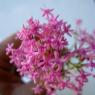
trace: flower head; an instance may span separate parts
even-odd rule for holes
[[[79,41],[79,45],[76,41],[76,49],[74,45],[73,47],[74,49],[69,48],[68,45],[69,42],[65,36],[65,34],[67,34],[71,36],[76,30],[75,31],[71,29],[71,25],[64,21],[63,19],[61,20],[58,19],[59,15],[57,16],[56,16],[52,13],[53,9],[42,9],[43,15],[43,17],[46,17],[47,22],[45,23],[40,23],[40,21],[36,19],[30,18],[28,21],[28,26],[23,26],[22,30],[21,31],[17,33],[17,37],[21,42],[20,46],[17,49],[13,48],[13,44],[9,45],[8,43],[8,48],[6,49],[6,53],[10,55],[11,62],[13,62],[17,68],[17,70],[22,76],[25,75],[29,75],[31,79],[32,80],[33,80],[36,86],[34,89],[35,94],[36,93],[40,93],[44,87],[45,91],[46,89],[47,95],[54,95],[54,94],[57,89],[61,90],[65,88],[68,88],[73,90],[77,95],[81,95],[80,91],[81,92],[85,82],[87,82],[90,75],[93,75],[94,77],[94,74],[87,72],[84,70],[89,66],[95,68],[95,65],[90,62],[93,62],[95,59],[95,46],[94,41],[95,37],[91,34],[91,35],[86,32],[83,32],[81,28],[77,28],[79,29],[77,34],[77,40]],[[76,64],[70,59],[74,58],[78,60],[78,61]],[[81,24],[81,20],[77,20],[77,25],[79,25]],[[86,43],[88,44],[85,48],[84,44]],[[87,65],[86,63],[85,61],[87,61]]]

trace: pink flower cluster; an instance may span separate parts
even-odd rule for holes
[[[81,29],[80,25],[82,21],[80,20],[77,21],[77,26],[78,26],[77,30],[72,30],[68,24],[63,20],[59,20],[58,16],[56,16],[52,13],[53,9],[42,9],[43,15],[43,17],[45,17],[47,21],[46,23],[40,23],[40,21],[32,18],[31,17],[28,21],[28,26],[23,26],[22,30],[16,34],[18,35],[15,37],[21,41],[21,42],[20,46],[17,49],[13,48],[13,42],[12,44],[8,44],[8,47],[6,48],[6,52],[9,56],[11,60],[10,62],[15,64],[17,68],[17,70],[22,76],[25,75],[29,75],[31,79],[34,83],[36,85],[34,88],[34,92],[37,93],[41,93],[42,90],[45,89],[47,95],[53,95],[57,94],[54,92],[57,90],[62,90],[66,88],[72,89],[76,94],[77,95],[81,95],[81,92],[84,85],[88,80],[88,77],[91,76],[95,77],[95,75],[93,72],[93,68],[95,68],[94,59],[95,59],[95,55],[94,50],[95,52],[95,47],[94,40],[95,38],[93,34],[89,34],[85,31]],[[77,38],[75,43],[72,49],[68,47],[68,41],[65,35],[72,36],[73,34]],[[89,69],[91,68],[91,70],[87,71],[86,68]],[[74,60],[75,58],[77,61],[76,63]]]

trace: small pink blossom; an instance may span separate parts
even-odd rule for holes
[[[6,49],[6,53],[7,55],[11,53],[12,49],[14,44],[12,42],[10,45],[9,43]]]
[[[77,19],[76,21],[76,25],[78,25],[78,26],[82,24],[82,20],[81,19]]]
[[[45,16],[48,20],[50,16],[53,16],[52,11],[55,9],[41,9],[43,12],[43,16]]]

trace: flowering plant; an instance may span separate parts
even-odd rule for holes
[[[17,68],[17,70],[22,76],[25,75],[29,75],[31,79],[34,82],[35,86],[33,89],[35,93],[40,93],[43,89],[43,87],[46,91],[47,95],[55,95],[55,92],[58,88],[58,90],[62,90],[66,88],[73,90],[76,95],[81,95],[81,92],[86,82],[88,82],[88,79],[90,76],[95,77],[95,74],[93,70],[95,67],[95,62],[94,64],[95,56],[95,42],[94,44],[95,36],[94,38],[95,31],[91,34],[81,28],[81,20],[77,20],[76,25],[77,25],[77,29],[72,30],[70,25],[69,25],[63,20],[59,20],[58,16],[56,16],[52,13],[53,9],[42,9],[43,15],[43,17],[45,17],[47,21],[46,23],[40,23],[40,21],[32,18],[31,17],[28,21],[28,25],[23,27],[21,31],[17,33],[17,34],[16,38],[20,40],[21,42],[20,46],[17,48],[13,48],[13,43],[9,44],[7,48],[6,49],[6,54],[8,54],[11,60],[10,63],[14,63]],[[75,38],[75,41],[71,49],[69,46],[69,40],[66,39],[68,39],[65,35]]]

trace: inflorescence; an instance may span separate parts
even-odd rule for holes
[[[94,38],[95,32],[91,34],[89,33],[85,30],[81,29],[81,25],[82,21],[81,20],[77,20],[76,24],[77,28],[72,30],[70,25],[66,22],[63,19],[59,20],[58,16],[60,15],[56,16],[52,13],[53,9],[41,9],[43,13],[43,18],[44,16],[47,21],[46,23],[41,23],[39,20],[31,18],[28,21],[28,26],[23,26],[22,31],[18,32],[16,38],[20,40],[21,42],[20,46],[17,48],[12,48],[14,47],[13,43],[9,44],[7,48],[6,47],[6,52],[9,56],[11,60],[10,62],[14,64],[17,68],[17,70],[20,74],[21,76],[28,75],[29,75],[31,79],[34,82],[35,86],[33,89],[35,93],[40,93],[43,89],[43,87],[46,91],[47,95],[56,95],[55,91],[58,90],[62,90],[66,88],[73,90],[76,95],[81,95],[81,94],[83,87],[88,80],[89,76],[95,77],[95,74],[93,69],[95,68],[95,42],[94,43],[95,37]],[[72,48],[68,47],[69,43],[66,36],[65,35],[76,38]]]

